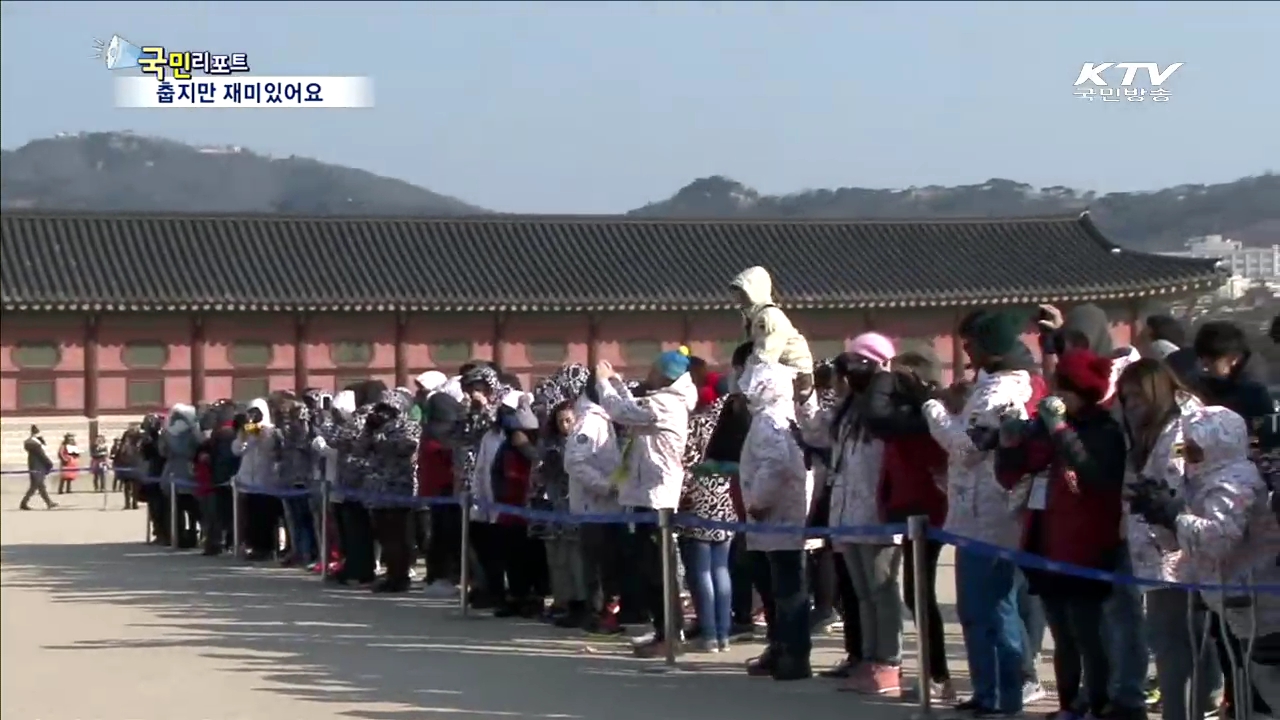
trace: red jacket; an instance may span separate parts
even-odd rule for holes
[[[506,444],[495,462],[495,473],[500,473],[502,478],[496,478],[494,499],[494,503],[516,506],[526,506],[530,491],[532,463],[513,446]],[[496,523],[506,525],[525,525],[526,521],[518,516],[499,513]]]
[[[1055,561],[1109,571],[1114,569],[1121,540],[1122,500],[1125,454],[1124,436],[1118,424],[1105,410],[1100,408],[1084,422],[1059,430],[1053,437],[1043,436],[1028,439],[1018,448],[1000,448],[997,457],[997,473],[1000,483],[1009,488],[1029,475],[1048,472],[1044,508],[1025,511],[1022,549]],[[1077,458],[1070,463],[1067,456]],[[1031,502],[1036,493],[1033,486]]]
[[[947,453],[928,435],[911,434],[888,438],[884,443],[879,501],[881,521],[900,522],[912,515],[921,514],[927,515],[932,526],[941,527],[946,517],[948,508],[945,484],[947,465]]]
[[[194,492],[195,497],[211,497],[215,491],[211,457],[206,450],[198,453],[193,464],[193,479],[196,485]]]
[[[417,473],[418,474],[418,497],[445,497],[452,496],[454,491],[453,458],[451,447],[438,439],[425,437],[419,444]]]

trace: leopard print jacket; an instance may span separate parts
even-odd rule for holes
[[[689,433],[684,459],[685,475],[681,501],[681,510],[700,519],[722,522],[740,522],[732,500],[731,490],[732,478],[727,475],[713,475],[695,474],[690,470],[702,461],[704,452],[726,399],[722,396],[706,408],[691,415]],[[723,542],[733,539],[734,532],[728,530],[687,527],[681,529],[681,536],[707,542]]]

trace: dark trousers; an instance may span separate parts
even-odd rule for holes
[[[934,541],[926,541],[926,564],[922,574],[927,585],[924,589],[926,606],[924,610],[927,619],[930,651],[928,661],[929,677],[935,682],[942,682],[950,678],[946,654],[946,645],[944,627],[936,592],[936,580],[939,558],[942,548],[941,544]],[[903,568],[904,575],[903,588],[904,601],[914,615],[919,611],[915,606],[915,583],[914,550],[913,543],[909,540],[904,543]]]
[[[123,509],[138,509],[138,505],[141,493],[140,487],[140,483],[132,479],[127,478],[121,479],[117,477],[120,483],[123,497]]]
[[[273,556],[278,551],[278,526],[282,511],[281,501],[277,498],[259,494],[243,494],[243,506],[245,521],[244,538],[248,551],[260,557]]]
[[[29,486],[20,503],[20,507],[26,508],[33,496],[39,495],[49,508],[54,504],[48,493],[46,485],[46,477],[47,473],[40,471],[29,471],[28,475],[29,481]]]
[[[622,595],[622,570],[624,566],[624,550],[625,526],[614,524],[585,524],[580,526],[585,581],[588,599],[595,611],[602,612],[610,602]]]
[[[374,531],[382,551],[383,562],[386,568],[386,579],[388,584],[397,585],[407,585],[409,581],[409,571],[412,565],[414,556],[410,533],[410,520],[411,510],[407,508],[379,508],[371,512]]]
[[[456,584],[460,581],[462,507],[454,505],[437,505],[429,507],[430,526],[426,544],[426,579],[428,583],[443,579]]]
[[[786,657],[806,665],[809,661],[812,644],[810,633],[810,608],[805,565],[805,552],[801,550],[783,550],[785,551],[752,552],[756,586],[763,602],[767,626],[767,640],[773,657]]]
[[[818,550],[807,553],[807,563],[813,602],[812,612],[815,620],[832,617],[835,613],[840,597],[838,579],[836,573],[836,554],[829,545]]]
[[[158,484],[152,483],[141,484],[142,497],[147,506],[147,512],[152,526],[155,539],[162,544],[170,544],[169,502]]]
[[[753,595],[753,573],[750,554],[745,548],[745,534],[738,532],[730,544],[730,571],[732,594],[732,615],[734,625],[750,625],[753,621],[754,600]]]
[[[531,541],[524,525],[508,524],[473,523],[471,533],[485,578],[486,592],[491,600],[497,603],[526,601],[533,597],[535,590],[537,561],[535,548],[542,550],[542,545]],[[542,560],[545,564],[545,550]]]
[[[106,478],[106,468],[102,465],[95,465],[92,469],[93,490],[96,492],[105,492]]]
[[[370,515],[364,505],[356,501],[344,501],[339,508],[343,518],[341,534],[344,550],[344,564],[341,579],[359,582],[372,582],[376,577],[376,566],[373,528]]]
[[[1087,711],[1098,717],[1108,702],[1110,663],[1103,635],[1103,598],[1075,598],[1046,595],[1041,598],[1047,623],[1054,639],[1053,663],[1060,708],[1082,715]],[[1088,689],[1089,697],[1085,699],[1079,698],[1082,684]]]
[[[1210,620],[1210,633],[1214,640],[1223,674],[1224,697],[1230,704],[1233,718],[1243,718],[1243,703],[1238,699],[1239,693],[1247,691],[1252,694],[1252,712],[1259,715],[1271,715],[1271,707],[1255,688],[1251,687],[1246,690],[1238,687],[1233,673],[1232,656],[1238,666],[1247,662],[1244,645],[1226,625],[1225,621],[1215,615]]]
[[[178,512],[179,547],[186,548],[195,548],[199,543],[199,530],[201,522],[201,515],[198,500],[193,495],[179,493],[176,503]]]
[[[652,617],[655,631],[655,638],[660,640],[665,638],[665,616],[667,608],[667,599],[664,594],[661,530],[656,522],[632,523],[629,540],[632,550],[631,554],[638,593],[645,608]],[[676,619],[675,627],[679,631],[683,630],[683,614]]]
[[[216,489],[207,495],[199,498],[202,519],[201,528],[201,538],[203,550],[211,554],[220,552],[226,547],[225,538],[225,526],[220,508],[221,500]]]

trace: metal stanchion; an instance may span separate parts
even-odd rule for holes
[[[658,525],[660,534],[661,554],[661,567],[663,586],[663,596],[665,605],[663,634],[665,639],[665,653],[663,670],[668,671],[677,669],[676,657],[681,641],[678,619],[682,613],[678,584],[676,578],[677,573],[672,518],[673,510],[661,508],[658,512]]]
[[[232,477],[231,484],[232,520],[232,530],[233,556],[238,559],[242,558],[242,549],[243,547],[242,538],[241,498],[236,479]]]
[[[153,536],[153,529],[151,519],[150,507],[149,506],[144,509],[142,515],[144,519],[144,543],[149,545],[152,540]],[[129,481],[134,483],[134,497],[136,498],[142,483],[132,477]]]
[[[925,718],[932,716],[931,679],[929,674],[930,640],[930,632],[928,606],[928,553],[927,540],[928,520],[927,516],[916,515],[908,518],[908,536],[912,545],[913,605],[917,639],[918,712],[912,717]]]
[[[468,615],[470,610],[469,594],[470,576],[470,534],[471,512],[471,499],[470,492],[464,489],[459,495],[461,524],[460,533],[460,565],[459,600],[461,613],[464,617]]]
[[[322,480],[320,491],[321,495],[320,502],[320,531],[319,536],[320,573],[322,580],[327,579],[328,573],[330,550],[329,526],[330,488],[328,483]]]
[[[179,544],[178,532],[179,528],[178,505],[177,488],[176,483],[170,478],[169,483],[169,517],[170,545],[171,549],[179,549]]]

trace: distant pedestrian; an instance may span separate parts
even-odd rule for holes
[[[79,472],[79,462],[80,452],[73,434],[67,433],[59,448],[58,453],[60,472],[58,494],[68,494],[72,492],[72,485]]]
[[[45,483],[48,474],[53,471],[54,465],[47,451],[45,442],[38,427],[33,424],[30,429],[30,435],[24,443],[24,449],[27,454],[27,459],[29,479],[29,487],[20,504],[20,510],[30,510],[29,502],[34,495],[38,494],[45,503],[47,508],[52,509],[58,505],[50,499]]]

